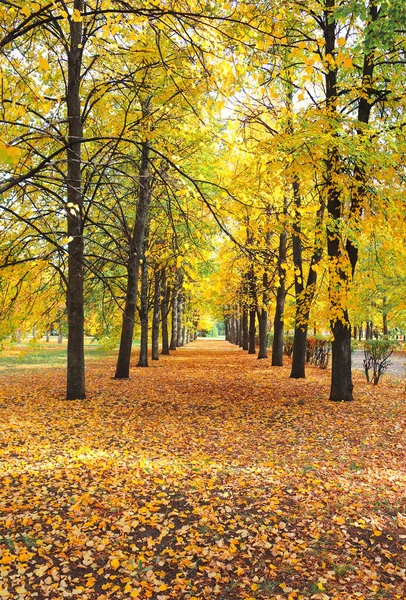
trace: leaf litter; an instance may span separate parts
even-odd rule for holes
[[[133,369],[131,381],[111,380],[114,364],[108,359],[89,365],[88,400],[64,402],[64,370],[1,373],[1,423],[0,598],[78,598],[82,600],[131,599],[169,600],[173,598],[235,600],[274,599],[369,600],[383,598],[406,598],[406,472],[405,439],[406,410],[403,385],[387,379],[374,388],[357,376],[355,403],[328,403],[329,374],[309,366],[307,380],[289,380],[289,365],[274,370],[268,361],[259,361],[225,342],[198,341],[145,369]]]

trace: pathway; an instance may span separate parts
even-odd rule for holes
[[[394,353],[390,358],[390,364],[386,375],[390,375],[394,377],[404,377],[406,373],[406,358],[404,354],[398,353]],[[364,350],[356,350],[352,357],[352,361],[353,369],[359,370],[363,370]]]

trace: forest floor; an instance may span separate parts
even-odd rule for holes
[[[329,403],[329,373],[309,366],[307,380],[289,380],[289,360],[283,368],[272,368],[269,360],[260,361],[224,341],[197,341],[144,369],[133,369],[131,381],[114,381],[114,357],[110,354],[88,363],[87,401],[63,402],[65,370],[61,367],[0,370],[0,599],[80,599],[227,600],[278,599],[365,600],[406,598],[406,407],[404,382],[387,377],[376,387],[366,384],[362,373],[356,374],[354,403]]]

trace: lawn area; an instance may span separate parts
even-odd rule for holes
[[[17,371],[36,365],[38,369],[48,369],[57,366],[66,366],[67,360],[67,342],[66,337],[61,344],[57,344],[57,337],[51,337],[48,343],[43,340],[35,341],[24,341],[21,343],[8,344],[3,351],[0,352],[0,372],[3,370],[10,370]],[[99,360],[114,353],[110,350],[106,349],[91,337],[85,339],[85,354],[87,361],[92,360]]]
[[[355,374],[355,403],[328,403],[329,373],[309,366],[307,380],[289,380],[289,366],[272,368],[269,360],[260,361],[222,340],[199,340],[144,369],[133,368],[131,380],[115,381],[113,353],[96,354],[88,361],[87,400],[64,402],[65,371],[55,363],[45,370],[37,363],[22,369],[0,361],[0,475],[0,598],[115,600],[135,598],[202,600],[304,599],[341,600],[405,599],[406,595],[406,408],[404,384],[386,377],[377,388],[366,384],[362,374]]]

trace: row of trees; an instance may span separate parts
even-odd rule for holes
[[[328,308],[316,321],[330,321],[333,339],[331,400],[352,400],[349,312],[365,305],[361,295],[352,294],[358,262],[373,280],[369,293],[382,283],[382,301],[388,312],[401,309],[401,298],[392,288],[401,289],[405,279],[397,270],[404,248],[403,166],[404,136],[403,74],[405,61],[405,9],[402,2],[310,2],[197,2],[184,0],[142,3],[119,0],[57,0],[1,3],[1,141],[2,277],[0,282],[5,316],[25,288],[40,293],[47,311],[61,310],[60,289],[65,292],[68,327],[67,399],[85,397],[84,332],[86,313],[111,336],[121,318],[116,378],[128,377],[136,312],[141,322],[141,365],[146,364],[149,313],[152,321],[152,353],[157,356],[157,323],[162,322],[164,352],[168,344],[167,320],[171,306],[172,337],[179,343],[178,297],[185,308],[182,324],[196,330],[196,316],[209,295],[231,322],[234,309],[241,315],[251,352],[256,316],[258,320],[260,357],[265,357],[269,308],[274,304],[272,363],[281,365],[286,303],[294,296],[295,328],[292,377],[304,377],[307,330],[319,298],[327,294]],[[210,275],[215,284],[208,290]]]
[[[165,301],[171,303],[173,314],[183,284],[174,274],[189,242],[205,231],[205,210],[187,185],[188,176],[183,174],[205,142],[205,131],[192,136],[200,119],[199,108],[207,93],[207,68],[200,50],[193,40],[199,26],[205,28],[206,13],[175,10],[133,3],[76,0],[68,3],[24,2],[4,6],[2,40],[2,141],[3,182],[1,186],[4,233],[2,245],[3,267],[14,274],[18,265],[31,263],[31,268],[41,271],[50,265],[65,292],[68,327],[67,399],[85,398],[84,327],[86,305],[101,304],[107,321],[114,303],[122,309],[122,324],[116,378],[128,378],[134,325],[138,297],[142,332],[148,325],[148,273],[153,272],[157,306],[160,286],[164,288]],[[146,358],[143,351],[139,364],[145,364]]]
[[[266,358],[266,334],[270,296],[274,307],[272,365],[282,364],[285,300],[293,295],[295,301],[293,362],[291,378],[305,377],[306,335],[310,320],[325,324],[326,311],[320,316],[321,295],[328,296],[328,314],[332,336],[332,380],[330,400],[352,400],[350,310],[358,327],[371,318],[367,312],[381,304],[384,332],[388,334],[388,314],[404,311],[403,295],[405,290],[404,265],[405,214],[404,209],[404,106],[402,102],[402,83],[405,61],[405,8],[398,2],[354,2],[341,6],[332,1],[305,5],[291,1],[275,18],[272,30],[282,36],[269,47],[267,61],[259,61],[250,74],[253,80],[248,99],[235,98],[235,113],[242,142],[235,150],[231,176],[238,200],[229,217],[240,248],[226,250],[233,265],[238,262],[239,273],[226,308],[226,317],[247,332],[247,315],[258,316],[259,358]],[[242,197],[236,190],[244,186],[249,192]]]

